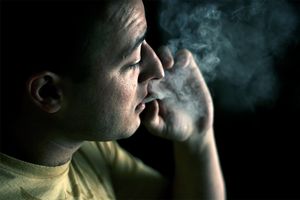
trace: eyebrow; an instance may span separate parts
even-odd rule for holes
[[[129,56],[145,39],[147,34],[147,29],[146,29],[143,34],[142,34],[138,37],[137,37],[133,43],[128,46],[130,47],[128,47],[123,51],[121,55],[123,59],[124,58],[125,58]]]

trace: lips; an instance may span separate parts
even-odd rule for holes
[[[138,105],[137,105],[136,109],[137,111],[141,111],[145,109],[146,105],[145,107],[145,104],[150,102],[150,101],[154,100],[154,99],[151,94],[152,93],[148,91],[150,90],[151,91],[150,85],[149,83],[145,89],[145,93],[142,97],[142,99]]]
[[[141,112],[145,109],[146,105],[145,107],[145,100],[149,95],[147,91],[145,95],[144,94],[142,100],[140,102],[136,107],[136,111]]]

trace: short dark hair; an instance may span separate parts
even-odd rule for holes
[[[1,2],[1,107],[2,123],[6,120],[13,119],[18,113],[20,101],[23,95],[26,81],[32,75],[41,71],[48,70],[63,76],[67,76],[79,83],[84,77],[88,76],[86,57],[87,49],[89,45],[87,38],[92,30],[94,23],[103,16],[107,6],[111,1],[107,0],[89,1],[70,1],[66,0],[62,1],[57,0],[51,1],[23,1],[7,0]]]
[[[2,59],[4,68],[14,68],[24,74],[36,72],[45,69],[58,73],[64,74],[78,71],[74,68],[81,64],[84,57],[87,46],[86,37],[95,19],[95,14],[99,16],[99,8],[104,7],[107,1],[75,1],[71,2],[67,1],[6,1],[2,3],[1,22]]]

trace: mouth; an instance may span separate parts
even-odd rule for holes
[[[159,99],[153,95],[149,94],[145,96],[141,102],[137,105],[136,110],[136,111],[140,112],[144,110],[146,106],[146,104],[157,99]]]

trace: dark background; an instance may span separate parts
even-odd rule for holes
[[[297,37],[290,42],[283,57],[274,58],[275,63],[274,67],[279,78],[279,95],[271,105],[259,106],[252,110],[241,112],[233,111],[222,108],[218,101],[219,97],[216,92],[213,97],[215,105],[215,121],[214,125],[217,144],[221,163],[226,185],[228,199],[300,199],[300,163],[299,165],[300,142],[299,138],[300,132],[300,65],[300,30],[298,25],[296,32]],[[168,141],[162,140],[148,134],[144,127],[140,127],[136,134],[129,139],[120,141],[120,144],[128,150],[134,155],[142,159],[144,162],[157,169],[167,176],[172,177],[173,173],[172,144]],[[155,49],[163,43],[158,25],[157,17],[159,1],[146,1],[145,4],[149,29],[147,40]],[[300,1],[294,0],[290,2],[300,15]]]
[[[224,109],[219,103],[220,96],[214,93],[213,97],[215,105],[215,121],[214,126],[219,155],[226,184],[228,199],[300,199],[300,165],[299,161],[300,145],[300,140],[298,135],[300,135],[300,73],[300,28],[298,25],[296,33],[297,38],[290,42],[286,52],[282,57],[274,58],[276,60],[274,67],[279,78],[279,94],[277,99],[270,105],[260,106],[250,111],[238,112]],[[134,155],[142,159],[144,162],[157,169],[167,176],[173,177],[173,161],[172,146],[171,142],[157,138],[147,133],[142,125],[135,135],[129,139],[121,140],[120,144],[127,149]],[[158,25],[158,9],[159,1],[145,1],[148,24],[149,27],[147,40],[156,50],[163,42]],[[290,0],[290,2],[300,14],[300,0]]]

